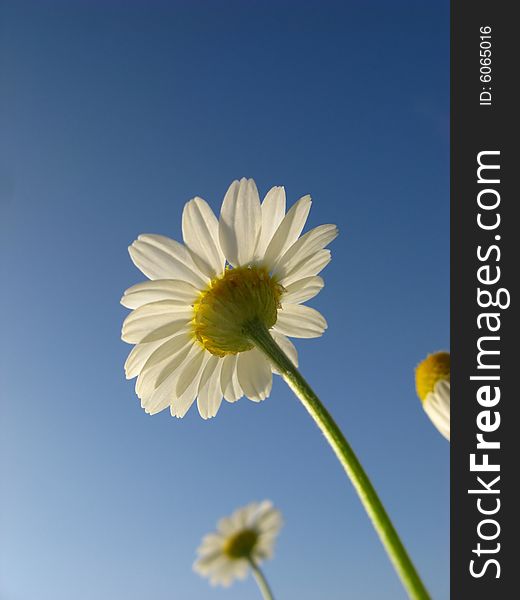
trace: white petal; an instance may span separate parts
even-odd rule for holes
[[[442,380],[435,383],[434,391],[429,393],[425,399],[423,406],[425,411],[439,431],[449,442],[450,438],[450,382]]]
[[[187,329],[180,332],[163,343],[155,350],[143,366],[143,372],[173,357],[181,350],[187,346],[191,346],[190,342],[193,340],[192,333]]]
[[[328,224],[319,226],[306,233],[291,246],[277,262],[272,269],[273,274],[277,276],[280,280],[288,277],[306,263],[317,252],[322,249],[334,239],[338,234],[337,226]]]
[[[129,354],[124,365],[125,373],[127,379],[131,379],[139,374],[147,360],[155,350],[165,342],[169,338],[165,338],[152,342],[135,345]]]
[[[202,365],[205,364],[204,360],[205,350],[199,346],[184,369],[178,382],[177,389],[177,394],[180,396],[189,388],[197,374],[202,375]],[[208,359],[211,356],[208,352]]]
[[[145,402],[161,385],[172,373],[180,369],[181,365],[183,364],[194,344],[191,340],[186,342],[177,336],[175,338],[177,347],[174,353],[146,369],[142,370],[136,382],[136,394]]]
[[[243,579],[247,576],[249,568],[249,563],[244,560],[231,560],[224,555],[220,557],[212,564],[209,575],[211,585],[220,585],[227,587],[231,584],[234,579]]]
[[[173,334],[183,329],[193,316],[193,311],[181,309],[175,304],[167,300],[144,305],[136,309],[128,315],[123,323],[121,338],[128,343],[141,343],[155,341]]]
[[[436,397],[436,401],[440,412],[449,419],[450,417],[450,382],[446,380],[440,380],[435,384],[433,392]]]
[[[218,531],[225,536],[231,535],[239,529],[241,523],[237,523],[235,517],[236,511],[232,515],[227,517],[223,517],[218,521],[217,526]]]
[[[222,365],[223,359],[212,355],[206,366],[205,371],[202,377],[197,400],[197,404],[200,416],[205,419],[214,417],[217,413],[222,401],[221,376]],[[209,376],[206,372],[210,371]]]
[[[281,279],[279,283],[286,288],[293,283],[301,279],[316,275],[331,261],[331,254],[330,250],[320,250],[305,262],[298,265],[298,268],[292,271],[290,275]]]
[[[262,502],[258,503],[258,508],[256,512],[256,516],[258,521],[260,521],[263,517],[263,516],[267,514],[273,510],[277,512],[275,508],[274,510],[273,504],[270,500],[263,500]]]
[[[222,206],[219,224],[219,235],[220,245],[229,263],[233,266],[247,265],[253,260],[260,233],[262,217],[258,193],[254,180],[244,178],[239,181],[234,181],[226,193]]]
[[[267,360],[260,351],[256,349],[245,352],[239,354],[237,364],[238,379],[244,393],[250,400],[257,401],[263,400],[269,396],[272,385],[272,376],[271,367]]]
[[[234,402],[243,396],[243,392],[238,381],[237,370],[237,363],[238,355],[228,355],[223,358],[223,362],[221,376],[221,387],[225,399],[229,402]]]
[[[261,504],[257,502],[253,502],[246,506],[242,510],[242,521],[241,525],[243,529],[244,528],[256,527],[258,514],[261,507]]]
[[[286,202],[286,196],[284,187],[278,186],[274,186],[267,194],[261,206],[262,224],[260,237],[256,251],[256,257],[261,260],[263,259],[266,249],[278,227],[285,216]]]
[[[170,407],[172,402],[175,397],[175,387],[178,376],[178,372],[173,372],[167,380],[145,400],[141,400],[141,404],[147,414],[154,415]]]
[[[211,278],[224,272],[225,258],[220,246],[218,235],[218,221],[209,205],[202,198],[196,197],[186,204],[183,211],[182,222],[183,239],[186,245],[192,253],[195,262],[202,272]]]
[[[222,552],[214,551],[206,555],[207,554],[200,555],[198,559],[195,562],[193,566],[194,571],[205,577],[209,576],[212,573],[218,571],[226,559]]]
[[[310,196],[304,196],[294,204],[282,220],[266,250],[263,262],[270,270],[283,254],[298,238],[302,231],[308,216],[311,205],[311,200]]]
[[[200,545],[197,549],[198,555],[203,556],[206,554],[213,554],[216,550],[220,550],[225,542],[226,541],[224,537],[218,533],[211,533],[205,535]]]
[[[278,332],[291,337],[302,338],[311,338],[321,336],[327,327],[326,319],[316,310],[310,307],[302,305],[288,305],[282,307],[278,312],[278,317],[274,329]]]
[[[203,288],[207,284],[208,278],[203,275],[195,264],[187,248],[174,240],[163,236],[151,234],[142,234],[128,249],[133,262],[146,276],[153,280],[158,279],[180,279],[188,282],[198,288]]]
[[[192,285],[184,281],[168,279],[170,280],[158,280],[146,281],[133,286],[126,290],[121,300],[121,304],[127,308],[134,309],[146,304],[163,300],[169,300],[175,305],[187,307],[193,304],[199,294],[199,290]]]
[[[280,511],[273,507],[271,503],[264,506],[263,502],[257,518],[257,526],[262,535],[275,533],[279,531],[283,523]]]
[[[254,549],[253,554],[253,559],[258,563],[264,560],[272,558],[274,551],[274,545],[276,536],[260,536]]]
[[[239,580],[243,580],[247,577],[249,570],[249,563],[245,560],[239,560],[232,563],[233,569],[233,577]]]
[[[146,395],[142,397],[141,404],[147,413],[153,415],[171,406],[177,399],[176,388],[178,380],[182,373],[185,366],[199,349],[198,345],[192,344],[191,348],[184,348],[173,360],[177,363],[173,369],[168,365],[164,368],[161,379],[161,384],[154,389],[147,391]]]
[[[250,516],[255,510],[257,503],[254,502],[248,505],[235,510],[231,517],[234,523],[235,529],[237,531],[243,530],[248,526],[249,522]]]
[[[284,335],[272,329],[270,332],[275,342],[279,345],[282,350],[296,367],[298,366],[298,358],[297,351],[295,347],[291,341]],[[279,371],[272,365],[272,371],[279,374]]]
[[[213,577],[213,573],[217,572],[226,559],[225,555],[222,553],[213,553],[212,555],[202,556],[197,559],[193,565],[193,568],[195,572],[204,577]]]
[[[224,586],[230,585],[231,582],[236,579],[239,580],[243,580],[247,577],[249,570],[249,564],[244,558],[239,560],[230,561],[223,570],[220,576],[224,581]]]
[[[212,355],[199,347],[198,351],[192,359],[185,365],[176,385],[176,394],[177,398],[171,403],[171,415],[180,418],[184,417],[194,401],[197,395],[201,378],[205,367],[208,361]]]
[[[285,289],[282,299],[282,304],[299,304],[305,302],[314,297],[319,293],[324,286],[324,282],[322,278],[318,276],[313,276],[300,279],[289,285]]]

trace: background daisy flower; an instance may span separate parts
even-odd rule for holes
[[[430,355],[418,365],[415,372],[416,386],[417,393],[422,403],[423,408],[433,423],[442,435],[449,441],[450,439],[450,354],[446,352],[439,352]]]
[[[233,403],[244,395],[255,402],[269,397],[272,385],[272,373],[278,371],[250,339],[245,326],[256,321],[262,324],[293,363],[297,365],[297,351],[288,337],[307,338],[321,336],[327,326],[325,319],[318,311],[302,304],[318,294],[325,282],[318,275],[331,259],[330,251],[324,248],[338,235],[336,225],[321,225],[301,236],[311,205],[310,196],[303,196],[286,214],[286,197],[284,187],[273,187],[261,203],[255,182],[250,178],[232,182],[224,198],[219,221],[205,200],[196,197],[185,205],[182,217],[183,244],[162,235],[143,234],[128,248],[132,261],[150,279],[127,289],[120,303],[133,310],[123,323],[122,340],[135,345],[124,366],[127,378],[137,377],[135,390],[146,413],[155,414],[169,407],[173,417],[183,417],[196,399],[200,415],[204,418],[215,417],[223,399]]]
[[[236,510],[231,516],[223,518],[218,522],[217,531],[209,534],[204,537],[197,551],[198,557],[193,566],[194,570],[202,576],[209,578],[211,584],[228,586],[236,579],[245,579],[251,569],[257,578],[259,573],[262,579],[261,584],[267,586],[265,579],[259,570],[259,566],[265,559],[272,558],[275,540],[282,525],[281,512],[274,508],[270,501],[266,500],[259,503],[255,502]]]

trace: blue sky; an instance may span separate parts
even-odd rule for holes
[[[279,377],[267,402],[224,404],[216,419],[204,422],[193,409],[181,422],[164,413],[151,418],[142,411],[122,367],[130,347],[120,341],[120,327],[127,311],[118,303],[123,290],[143,278],[128,258],[127,247],[140,232],[153,232],[179,239],[182,204],[195,195],[205,197],[217,212],[228,183],[243,176],[254,177],[262,194],[273,185],[286,186],[289,204],[307,192],[315,199],[308,227],[331,222],[340,226],[323,292],[310,303],[326,316],[330,327],[322,339],[297,341],[301,369],[338,421],[368,470],[434,598],[449,598],[449,446],[428,421],[414,393],[413,368],[428,352],[449,347],[449,2],[52,2],[22,2],[4,2],[0,10],[2,78],[0,181],[2,375],[0,537],[0,597],[4,600],[142,600],[258,599],[252,579],[226,590],[212,588],[190,570],[196,546],[218,518],[251,501],[271,498],[286,519],[274,560],[264,566],[278,599],[376,600],[406,597],[347,479],[313,423]]]

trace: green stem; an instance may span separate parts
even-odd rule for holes
[[[275,600],[271,590],[269,585],[263,573],[259,567],[251,557],[249,561],[254,577],[264,600]]]
[[[258,321],[247,323],[245,330],[250,339],[268,358],[277,369],[312,417],[326,438],[351,481],[403,584],[412,600],[429,600],[430,597],[371,482],[350,445],[326,408],[290,360],[273,339],[264,325]]]

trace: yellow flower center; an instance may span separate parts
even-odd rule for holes
[[[283,287],[271,276],[265,268],[256,266],[226,269],[223,275],[212,280],[207,289],[202,292],[194,305],[193,334],[200,344],[209,352],[220,357],[249,350],[254,347],[246,333],[246,327],[248,323],[259,321],[269,329],[276,323]]]
[[[252,529],[245,529],[235,534],[226,541],[223,548],[224,553],[230,558],[234,559],[249,558],[258,540],[258,533]]]
[[[441,380],[450,381],[450,354],[446,352],[439,352],[430,355],[417,366],[415,374],[417,394],[423,403],[428,394],[433,391],[436,383]]]

